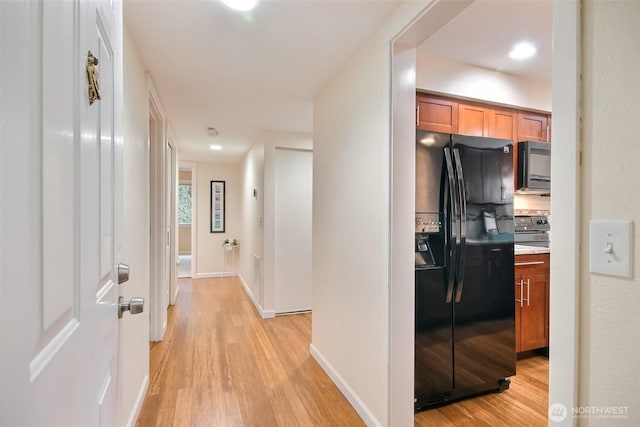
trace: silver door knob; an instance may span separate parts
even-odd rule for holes
[[[123,297],[120,295],[119,300],[118,318],[122,318],[125,311],[130,311],[131,314],[138,314],[143,312],[144,306],[144,298],[138,297],[134,297],[129,301],[125,302]]]
[[[126,283],[129,279],[129,266],[123,263],[119,263],[117,267],[118,280],[118,284]]]

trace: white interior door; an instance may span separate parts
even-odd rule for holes
[[[118,366],[118,297],[117,268],[119,243],[115,220],[121,205],[115,201],[120,197],[119,144],[122,140],[120,132],[122,48],[121,2],[77,0],[73,1],[41,1],[1,2],[2,55],[12,59],[3,63],[2,86],[2,181],[2,293],[11,297],[2,299],[2,373],[1,424],[9,426],[112,426],[116,424],[116,373]],[[89,50],[98,60],[99,82],[102,99],[90,106],[87,91],[87,58]],[[8,35],[13,42],[5,46]]]
[[[276,149],[275,164],[275,239],[274,270],[275,286],[274,303],[276,313],[280,313],[310,310],[312,306],[311,269],[312,209],[312,170],[313,156],[310,150]]]
[[[169,300],[167,294],[167,280],[168,276],[166,255],[167,229],[165,224],[166,210],[166,180],[165,176],[166,162],[166,145],[164,141],[165,135],[164,131],[165,125],[160,107],[155,94],[155,90],[149,90],[149,117],[150,179],[150,262],[149,268],[150,286],[149,312],[150,316],[150,341],[161,341],[167,328],[167,308]]]

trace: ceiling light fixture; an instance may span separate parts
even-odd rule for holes
[[[223,147],[220,145],[212,144],[214,145],[210,145],[209,147],[211,150],[218,151],[222,150]]]
[[[244,12],[253,10],[258,4],[258,0],[219,0],[224,4],[234,10]]]
[[[523,60],[528,59],[534,56],[537,50],[535,46],[532,43],[524,41],[525,42],[520,42],[515,45],[509,53],[509,58],[516,60]]]

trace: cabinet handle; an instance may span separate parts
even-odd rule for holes
[[[516,281],[516,286],[520,286],[520,299],[518,299],[516,298],[515,302],[520,302],[520,307],[523,307],[523,280],[522,278],[518,284]]]
[[[547,125],[546,130],[546,142],[550,142],[550,127],[551,126]]]
[[[533,261],[531,262],[525,262],[515,263],[515,266],[520,266],[537,265],[543,264],[546,262],[544,261]]]
[[[527,297],[526,302],[527,300],[527,306],[530,306],[530,279],[527,279]]]
[[[420,126],[419,125],[419,117],[420,107],[421,106],[417,105],[416,112],[416,127]]]

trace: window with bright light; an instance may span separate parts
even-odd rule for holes
[[[184,225],[188,225],[192,224],[192,188],[190,184],[180,184],[178,187],[178,218],[179,224]]]

